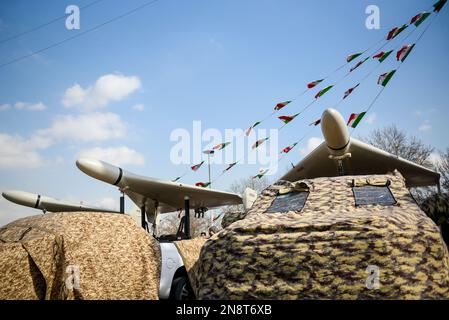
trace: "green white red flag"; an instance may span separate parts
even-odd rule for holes
[[[333,86],[332,84],[331,86],[329,86],[323,89],[316,94],[315,99],[317,99],[321,97],[330,90]]]
[[[355,54],[349,55],[346,59],[346,60],[348,63],[352,61],[358,57],[362,55],[362,53],[357,53]]]
[[[193,171],[197,171],[204,163],[204,161],[202,161],[202,162],[198,164],[191,167],[191,168]]]
[[[292,144],[292,145],[285,148],[281,151],[281,155],[283,153],[287,154],[288,153],[295,148],[298,143],[296,143]]]
[[[388,72],[381,75],[380,76],[378,80],[378,84],[383,86],[385,87],[391,79],[395,73],[397,71],[395,70]]]
[[[255,127],[261,124],[261,121],[259,121],[255,123],[250,127],[248,128],[246,132],[246,136],[249,136]]]
[[[325,80],[323,79],[319,79],[321,80],[317,80],[309,83],[307,86],[308,89],[312,89],[313,88],[323,81]]]
[[[405,45],[398,51],[396,56],[398,61],[404,62],[405,60],[408,56],[415,46],[415,44],[411,45]]]
[[[252,178],[255,179],[257,178],[260,179],[265,175],[268,173],[269,169],[260,169],[259,173],[255,176]]]
[[[277,118],[280,119],[282,121],[286,124],[287,124],[294,120],[299,114],[299,113],[292,116],[281,116]]]
[[[263,138],[265,139],[261,139],[257,141],[253,144],[252,149],[256,149],[257,148],[269,139],[270,138]]]
[[[354,113],[352,114],[351,115],[347,124],[347,125],[353,127],[351,128],[356,128],[360,122],[366,114],[366,112],[363,112],[359,114]]]
[[[437,13],[442,9],[445,4],[446,4],[447,0],[439,0],[438,2],[433,5],[434,9],[434,12],[438,12]]]
[[[234,162],[234,163],[229,164],[227,168],[222,172],[224,172],[228,171],[235,166],[238,162]]]
[[[293,101],[284,101],[286,102],[279,103],[275,106],[274,110],[278,111],[279,110],[280,110],[292,102]]]
[[[227,147],[227,146],[231,144],[231,142],[224,142],[226,143],[222,143],[217,145],[212,148],[215,150],[222,150]]]
[[[360,83],[358,84],[354,87],[347,90],[344,94],[343,100],[344,99],[345,99],[357,88],[360,84]]]
[[[321,123],[321,119],[319,119],[309,124],[309,126],[317,126]]]
[[[404,25],[400,27],[396,27],[391,30],[390,31],[387,36],[387,39],[385,40],[391,40],[393,39],[406,29],[408,26],[409,25],[405,24]]]
[[[425,11],[423,12],[418,14],[411,19],[410,24],[414,24],[417,27],[421,24],[429,17],[431,13],[425,12]]]
[[[394,51],[392,50],[385,52],[383,51],[372,57],[375,59],[379,59],[377,60],[381,63],[386,59],[387,59],[389,55]]]
[[[365,62],[370,58],[369,57],[365,58],[365,59],[358,62],[355,66],[350,69],[350,72],[352,72],[362,65]]]
[[[209,187],[211,183],[209,182],[207,183],[199,182],[195,184],[195,186],[205,188]]]

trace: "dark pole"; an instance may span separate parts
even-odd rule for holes
[[[123,192],[122,195],[120,198],[120,213],[124,214],[125,212],[125,197]]]
[[[184,198],[185,202],[185,223],[184,227],[185,231],[185,235],[187,239],[190,239],[190,204],[189,197],[187,196]]]
[[[209,178],[208,180],[209,184],[209,188],[211,188],[211,176],[210,161],[210,154],[208,154],[208,174]]]
[[[146,231],[146,213],[145,206],[144,204],[141,208],[141,223],[142,229],[143,227]]]

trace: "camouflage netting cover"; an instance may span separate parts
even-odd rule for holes
[[[442,225],[444,223],[449,223],[449,194],[434,194],[421,203],[420,206],[423,211],[438,225]]]
[[[78,212],[76,213],[58,213],[27,217],[8,224],[0,229],[0,299],[158,299],[160,268],[160,250],[156,241],[141,228],[127,215],[104,213]],[[76,288],[77,271],[79,269],[79,289]],[[75,286],[71,289],[73,282]],[[75,276],[71,276],[72,271]]]
[[[181,256],[189,278],[192,288],[197,288],[197,283],[195,282],[196,278],[191,276],[194,274],[194,269],[196,265],[197,260],[198,260],[201,249],[207,239],[202,237],[200,237],[189,240],[176,241],[175,244]]]
[[[288,182],[280,182],[266,189],[245,217],[215,235],[206,242],[194,269],[197,286],[196,297],[201,299],[449,299],[449,259],[447,249],[434,222],[421,211],[406,188],[403,177],[396,172],[392,175],[322,178],[301,181],[309,187],[310,193],[302,211],[283,213],[265,213],[281,189],[305,186]],[[365,184],[378,186],[390,183],[389,187],[397,202],[394,206],[369,205],[356,207],[352,189],[354,181],[359,185]],[[371,274],[376,275],[376,267],[379,272],[379,287]]]

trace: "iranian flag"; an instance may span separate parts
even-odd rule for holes
[[[299,113],[292,116],[281,116],[277,118],[280,119],[282,121],[286,124],[287,124],[294,120],[299,114]]]
[[[321,97],[330,90],[333,86],[332,84],[331,86],[329,86],[323,89],[316,94],[315,99],[317,99]]]
[[[386,59],[387,59],[389,55],[394,51],[392,50],[385,52],[383,51],[372,57],[375,59],[379,59],[377,60],[381,63]]]
[[[414,24],[417,27],[425,21],[430,15],[430,13],[424,11],[424,12],[418,14],[411,19],[410,24]]]
[[[434,9],[434,12],[438,12],[437,13],[442,9],[445,4],[446,4],[447,0],[439,0],[438,2],[433,5]]]
[[[364,116],[365,116],[366,112],[363,112],[359,114],[352,113],[350,117],[348,122],[347,125],[353,127],[351,128],[356,128]]]
[[[347,60],[348,63],[352,61],[358,57],[362,55],[362,53],[357,53],[355,54],[349,55],[346,60]]]
[[[263,138],[265,139],[261,139],[257,141],[253,144],[252,149],[256,149],[257,148],[269,139],[270,138]]]
[[[276,111],[280,110],[292,102],[293,101],[284,101],[286,102],[279,103],[275,106],[274,110],[278,110]]]
[[[354,87],[347,90],[344,95],[343,99],[345,99],[357,88],[360,84],[360,83],[358,84]]]
[[[311,126],[317,126],[321,123],[321,119],[319,119],[315,121],[308,125]]]
[[[285,148],[281,151],[281,154],[284,153],[286,154],[290,152],[298,143],[294,143],[294,144]]]
[[[224,142],[226,143],[222,143],[217,145],[212,148],[215,150],[222,150],[228,146],[228,144],[229,146],[231,142]]]
[[[228,171],[235,166],[238,162],[234,162],[234,163],[229,164],[227,168],[222,172],[224,172]]]
[[[413,49],[415,45],[415,44],[411,45],[405,45],[398,51],[396,56],[398,61],[404,62],[405,60]]]
[[[307,83],[307,88],[310,89],[314,88],[316,86],[323,81],[325,80],[323,79],[319,80],[317,80],[312,82],[308,84]]]
[[[387,39],[385,40],[391,40],[393,39],[406,29],[408,26],[409,25],[405,24],[404,25],[400,27],[396,27],[391,30],[390,31],[387,36]]]
[[[388,72],[381,75],[380,76],[378,80],[378,84],[383,86],[385,87],[391,79],[395,73],[397,71],[395,70]]]
[[[191,168],[193,171],[197,171],[204,163],[204,161],[202,161],[202,162],[198,164],[191,167]]]
[[[195,184],[195,186],[205,188],[209,187],[211,183],[209,182],[207,183],[199,182]]]
[[[358,62],[355,66],[350,69],[350,72],[352,72],[362,65],[365,62],[370,58],[369,57],[365,58],[365,59]]]
[[[265,175],[268,173],[269,169],[260,169],[259,173],[255,176],[252,178],[255,179],[257,178],[260,179]]]
[[[262,123],[260,122],[262,121],[257,121],[259,122],[254,123],[251,127],[247,129],[246,134],[246,136],[249,136],[254,128]]]

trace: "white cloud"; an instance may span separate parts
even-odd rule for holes
[[[118,202],[117,199],[110,197],[100,199],[96,204],[95,202],[95,206],[97,206],[100,208],[102,208],[112,210],[118,210],[119,208]]]
[[[429,121],[427,121],[424,123],[420,126],[419,126],[418,130],[424,132],[428,131],[432,129],[432,126],[431,126]]]
[[[38,135],[42,137],[48,137],[57,140],[65,139],[79,141],[98,141],[124,137],[126,131],[126,127],[119,115],[112,113],[92,113],[75,116],[71,115],[61,116],[57,117],[50,128],[38,130]]]
[[[320,145],[324,140],[321,138],[316,137],[312,137],[308,140],[307,147],[304,149],[300,149],[300,154],[304,156],[307,155]]]
[[[25,139],[19,136],[14,136],[7,134],[0,133],[0,169],[21,168],[35,168],[44,164],[44,160],[38,152],[39,150],[47,148],[51,142],[44,138],[39,138]]]
[[[142,165],[145,163],[143,155],[142,155],[136,151],[125,146],[120,147],[102,148],[98,147],[84,150],[80,151],[77,158],[90,158],[104,161],[112,164],[117,166],[128,165]]]
[[[374,113],[371,114],[367,117],[366,122],[369,124],[373,124],[377,118],[377,115]]]
[[[62,99],[63,105],[68,108],[73,107],[79,107],[90,110],[92,109],[104,107],[109,103],[113,101],[119,101],[126,97],[133,92],[137,90],[141,87],[140,79],[136,76],[129,76],[129,77],[118,74],[109,74],[99,77],[94,85],[84,89],[78,83],[67,89]]]
[[[432,164],[436,165],[442,162],[443,160],[440,154],[438,153],[431,153],[428,158],[427,160],[429,160]]]
[[[16,103],[15,103],[14,107],[19,110],[38,111],[42,111],[46,109],[47,108],[46,105],[41,102],[35,103],[28,103],[22,102],[18,102]]]
[[[1,104],[0,107],[0,112],[3,111],[9,110],[11,107],[11,105],[9,104]]]
[[[132,109],[139,111],[143,111],[145,108],[146,107],[142,104],[137,104],[133,106],[132,105]]]
[[[35,103],[16,102],[13,106],[10,104],[4,104],[0,105],[0,111],[5,111],[10,109],[13,107],[16,109],[20,110],[37,111],[41,111],[46,110],[47,106],[41,102]]]

